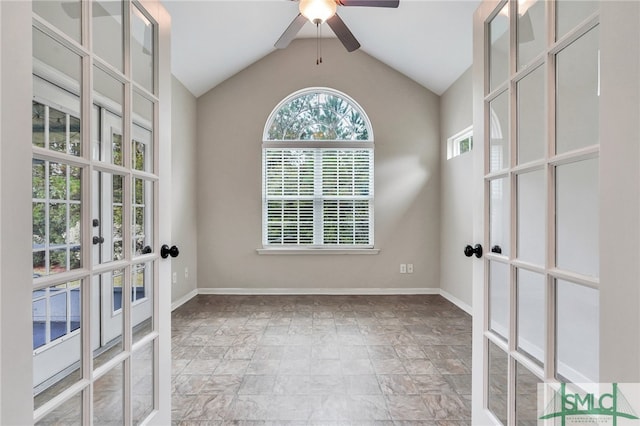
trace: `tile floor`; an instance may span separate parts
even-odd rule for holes
[[[470,424],[471,374],[471,317],[440,296],[219,296],[199,295],[172,313],[173,366],[172,375],[172,417],[174,425],[352,425],[405,425],[457,426]]]

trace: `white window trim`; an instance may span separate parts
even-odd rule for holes
[[[352,98],[342,92],[326,87],[309,87],[297,91],[284,98],[271,112],[265,124],[263,133],[262,154],[264,168],[264,154],[267,149],[276,148],[288,148],[297,149],[302,148],[319,149],[360,149],[372,151],[372,166],[374,170],[375,157],[374,144],[374,135],[370,120],[363,108]],[[368,140],[354,141],[347,140],[343,141],[278,140],[268,139],[270,127],[279,110],[293,99],[304,93],[320,92],[337,96],[347,100],[361,115],[365,122],[368,136]],[[377,255],[380,251],[375,245],[374,235],[375,231],[374,225],[375,221],[374,209],[375,197],[374,187],[371,188],[371,207],[369,224],[372,229],[370,233],[370,245],[309,245],[305,246],[285,245],[268,245],[264,234],[266,215],[264,204],[266,197],[264,183],[265,170],[262,169],[262,247],[255,250],[261,255]]]
[[[266,248],[256,249],[256,252],[260,255],[376,255],[380,253],[380,249],[374,248],[329,248],[319,247],[315,248],[309,247],[298,247],[300,248],[287,247],[283,248],[279,247],[264,247]]]
[[[460,153],[460,143],[461,141],[473,136],[473,126],[470,126],[459,132],[447,139],[447,159],[449,160],[465,153]],[[471,146],[470,150],[465,152],[469,152],[473,149]]]

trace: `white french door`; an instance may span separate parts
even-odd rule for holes
[[[158,290],[169,287],[170,265],[159,256],[160,240],[170,241],[170,184],[170,171],[166,166],[170,151],[167,128],[159,120],[169,120],[168,16],[158,2],[104,1],[50,1],[33,3],[32,200],[33,318],[33,420],[45,424],[166,424],[170,418],[170,331],[169,326],[170,292]]]
[[[631,268],[620,282],[604,281],[603,269],[609,274],[613,267],[630,267],[606,252],[602,237],[617,229],[609,218],[628,208],[622,197],[605,206],[600,187],[613,181],[601,171],[615,168],[612,155],[603,163],[600,156],[616,151],[618,155],[637,155],[637,141],[610,140],[602,128],[617,125],[629,128],[629,124],[613,119],[613,111],[600,110],[604,86],[609,98],[624,82],[616,82],[613,71],[621,54],[610,55],[607,61],[600,60],[613,45],[600,42],[615,32],[615,16],[623,17],[625,13],[614,2],[574,1],[511,0],[482,2],[474,17],[474,97],[475,163],[476,207],[474,237],[485,246],[485,256],[474,263],[473,402],[473,424],[521,425],[538,423],[538,384],[567,382],[575,384],[638,378],[637,366],[631,361],[627,374],[609,375],[611,361],[617,358],[612,348],[603,346],[601,337],[614,331],[609,328],[618,314],[610,301],[605,307],[600,300],[618,286],[628,288],[637,296],[637,278]],[[601,25],[601,7],[607,11],[607,25]],[[638,336],[628,342],[630,351],[637,346]],[[629,201],[637,203],[637,192],[630,192]],[[602,70],[610,73],[603,84]],[[637,321],[631,321],[634,330],[638,329]],[[638,57],[636,38],[634,56]],[[637,103],[638,92],[631,95]]]

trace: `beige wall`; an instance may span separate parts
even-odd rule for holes
[[[316,66],[316,40],[296,40],[286,49],[267,56],[199,98],[197,106],[197,150],[198,246],[199,288],[287,288],[291,289],[360,288],[438,288],[440,264],[440,181],[439,97],[428,90],[361,51],[348,54],[336,39],[323,41],[323,65]],[[377,255],[258,255],[255,250],[261,247],[261,140],[266,120],[274,107],[284,98],[296,90],[314,86],[326,86],[342,91],[356,100],[365,110],[372,122],[375,139],[376,194],[375,209],[375,244],[382,251]],[[415,273],[400,275],[399,263],[414,263]]]
[[[172,272],[176,274],[177,283],[172,284],[172,302],[177,301],[195,290],[197,286],[197,231],[196,210],[197,206],[196,189],[197,185],[196,176],[196,99],[176,78],[172,76],[172,213],[172,244],[178,245],[181,254],[172,260]],[[185,278],[185,268],[189,270]]]
[[[441,240],[440,285],[442,290],[460,301],[468,307],[472,304],[471,282],[472,278],[472,260],[465,257],[462,249],[468,244],[474,245],[472,217],[473,201],[470,182],[473,177],[473,158],[469,153],[447,160],[447,139],[472,125],[472,75],[470,67],[441,97],[440,112],[441,142],[441,151],[440,155],[441,169]]]

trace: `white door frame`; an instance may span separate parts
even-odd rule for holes
[[[484,175],[485,167],[485,123],[484,106],[486,79],[485,72],[486,53],[485,48],[485,19],[499,4],[499,0],[486,0],[480,4],[474,15],[473,26],[473,62],[472,66],[473,92],[473,130],[474,148],[471,153],[473,157],[473,178],[472,182],[473,206],[473,238],[472,245],[481,244],[486,250],[488,239],[484,230],[486,210],[484,197],[485,191]],[[477,259],[474,255],[472,270],[472,355],[472,424],[479,425],[488,425],[495,424],[493,417],[486,408],[485,394],[486,360],[487,347],[484,335],[488,322],[488,314],[485,300],[489,298],[485,290],[485,268],[484,259]]]
[[[171,124],[171,106],[172,100],[171,77],[171,17],[158,0],[149,1],[145,0],[143,4],[148,11],[152,13],[158,23],[158,42],[159,48],[157,65],[158,87],[158,94],[162,101],[154,112],[154,118],[158,124],[158,132],[152,136],[158,139],[158,173],[160,180],[164,183],[162,191],[156,193],[159,210],[155,215],[154,226],[160,228],[156,234],[159,240],[153,242],[157,251],[161,245],[172,241],[171,225],[172,221],[172,209]],[[171,262],[167,259],[160,259],[158,263],[156,286],[153,290],[157,302],[154,306],[153,318],[156,327],[161,333],[154,350],[158,353],[158,361],[155,366],[158,371],[154,376],[158,381],[153,385],[159,390],[155,404],[161,410],[149,421],[150,425],[165,425],[171,422],[171,279]]]
[[[31,294],[32,290],[31,227],[30,201],[31,193],[31,143],[23,143],[31,139],[32,47],[31,21],[32,12],[30,2],[0,2],[0,206],[0,424],[30,424],[33,420],[33,400],[32,396],[33,380],[31,326]]]
[[[600,293],[600,381],[605,382],[640,382],[640,107],[640,2],[636,1],[600,1],[601,86],[600,107],[600,186],[601,190],[600,229],[601,284]]]

